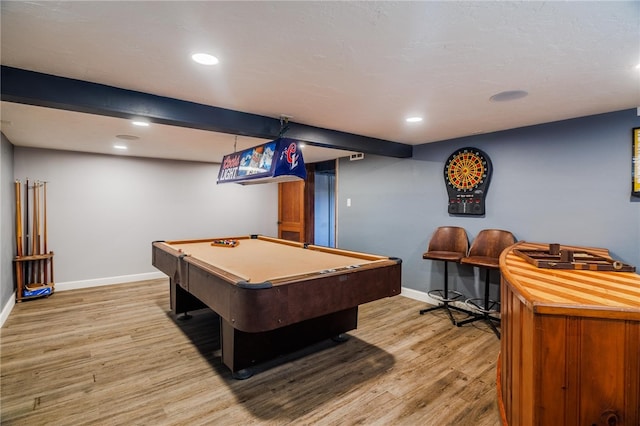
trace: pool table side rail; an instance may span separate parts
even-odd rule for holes
[[[257,236],[258,239],[275,243],[288,245],[305,249],[316,251],[342,255],[370,261],[380,260],[390,258],[387,256],[377,255],[337,248],[316,245],[284,240],[263,236]]]
[[[247,239],[250,237],[244,236],[240,237],[235,237],[213,238],[192,239],[184,240],[167,240],[155,241],[157,242],[164,243],[168,245],[194,244],[197,243],[212,242],[218,240],[240,240]]]
[[[377,269],[401,263],[398,259],[391,259],[385,258],[361,265],[356,265],[313,271],[306,273],[276,277],[271,278],[267,281],[273,285],[277,285],[285,283],[290,284],[294,282],[305,281],[327,277],[335,275],[341,275],[345,273],[354,273],[371,269]],[[247,282],[245,283],[239,283],[247,288],[252,288],[257,284]]]

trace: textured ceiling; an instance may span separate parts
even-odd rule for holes
[[[169,2],[17,2],[2,0],[1,65],[5,65],[276,118],[286,114],[294,122],[413,145],[636,107],[640,105],[640,35],[640,2],[411,2],[329,1],[277,2]],[[114,135],[134,132],[124,120],[2,102],[2,132],[16,145],[112,153]],[[217,161],[232,149],[235,138],[231,135],[157,125],[153,129],[135,130],[140,139],[131,145],[128,155]],[[191,53],[204,50],[219,57],[220,64],[206,68],[189,60]],[[509,102],[490,102],[491,95],[510,90],[526,90],[529,96]],[[317,160],[349,154],[314,147]],[[416,114],[425,117],[422,123],[406,124],[403,119]],[[252,146],[261,141],[239,136],[237,145]]]

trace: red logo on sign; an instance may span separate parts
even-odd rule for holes
[[[291,143],[288,147],[285,152],[286,154],[287,162],[291,165],[291,169],[297,166],[297,162],[298,156],[296,153],[297,148],[297,144],[295,143]]]

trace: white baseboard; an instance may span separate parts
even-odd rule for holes
[[[12,310],[15,305],[16,296],[16,292],[14,291],[12,295],[2,308],[2,310],[0,313],[0,328],[3,326],[5,322]]]
[[[159,271],[147,273],[122,276],[110,277],[95,279],[57,283],[55,285],[55,291],[65,291],[69,290],[124,283],[156,279],[166,278],[165,274]],[[412,299],[435,305],[439,303],[437,300],[432,298],[425,292],[403,287],[401,290],[401,295]],[[0,326],[1,328],[15,305],[15,292],[2,309],[0,313]]]
[[[438,301],[432,298],[425,292],[412,289],[408,288],[402,287],[401,291],[401,295],[412,299],[425,302],[429,304],[433,304],[435,305],[439,303]]]
[[[430,305],[438,305],[443,303],[429,296],[428,293],[408,288],[402,287],[401,291],[401,295],[412,299],[424,302]],[[463,301],[456,301],[449,303],[453,306],[456,306],[463,309],[470,309]]]
[[[102,278],[86,280],[65,282],[55,284],[55,292],[63,291],[101,286],[108,285],[149,280],[153,279],[166,278],[166,274],[159,272],[153,272],[138,274]]]

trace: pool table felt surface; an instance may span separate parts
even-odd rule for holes
[[[165,242],[174,249],[181,250],[186,255],[232,274],[250,283],[261,283],[269,281],[273,282],[283,278],[301,275],[315,274],[332,269],[343,269],[358,266],[371,265],[382,262],[390,262],[388,257],[367,254],[333,249],[310,245],[305,249],[301,243],[287,244],[261,236],[254,239],[248,237],[230,238],[239,242],[236,247],[212,246],[214,239],[206,240]]]

